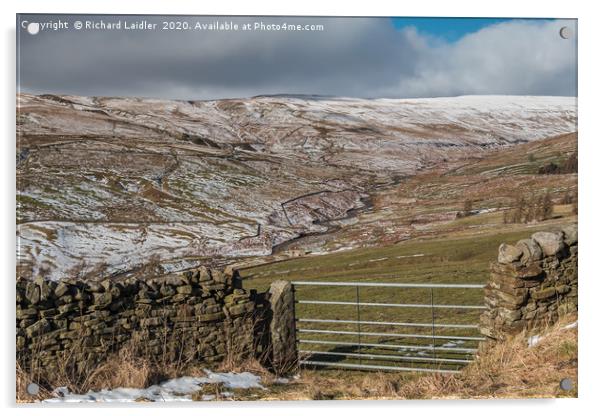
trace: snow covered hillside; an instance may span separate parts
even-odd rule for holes
[[[234,258],[269,254],[274,246],[301,235],[326,231],[333,221],[341,220],[366,207],[367,193],[441,162],[482,154],[492,150],[576,131],[576,98],[569,97],[475,96],[427,99],[377,100],[292,96],[265,96],[246,99],[189,102],[131,98],[101,98],[19,94],[18,98],[17,129],[17,235],[18,274],[25,277],[41,274],[52,279],[94,272],[113,273],[133,271],[154,258],[173,263],[167,271],[183,268],[207,258]]]

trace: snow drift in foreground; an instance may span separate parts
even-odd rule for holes
[[[192,401],[192,394],[201,389],[203,385],[221,383],[228,389],[237,389],[264,388],[260,383],[260,377],[248,372],[238,373],[216,373],[206,370],[207,377],[183,377],[172,379],[144,389],[130,388],[103,389],[99,391],[90,391],[85,394],[73,394],[65,387],[59,387],[53,391],[54,397],[43,401],[47,403],[57,403],[70,402],[74,403],[89,402],[132,402],[142,400],[155,402]],[[215,395],[207,394],[202,396],[202,400],[215,400]],[[231,397],[234,393],[225,391],[220,394],[225,397]]]

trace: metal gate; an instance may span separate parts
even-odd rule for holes
[[[481,305],[483,284],[435,284],[293,281],[293,290],[295,301],[296,344],[300,365],[314,367],[327,367],[366,370],[384,370],[456,373],[474,358],[479,342],[486,339],[478,333],[478,317],[485,306]],[[398,332],[400,328],[412,328],[408,331]],[[424,299],[422,303],[414,303],[416,299]]]

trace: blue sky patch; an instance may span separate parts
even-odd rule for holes
[[[524,19],[500,18],[439,18],[417,17],[396,17],[392,18],[393,24],[396,28],[401,29],[410,26],[415,27],[419,33],[426,34],[451,42],[456,41],[469,33],[473,33],[493,24],[515,20],[526,20]],[[533,19],[544,21],[553,19]]]

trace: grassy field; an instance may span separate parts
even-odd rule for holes
[[[464,223],[460,231],[446,232],[445,227],[441,229],[440,236],[408,241],[385,247],[355,249],[324,255],[303,257],[241,270],[247,288],[266,290],[273,280],[347,282],[425,283],[485,284],[489,276],[489,263],[496,259],[499,245],[503,242],[513,243],[539,230],[548,230],[576,220],[564,206],[556,206],[556,219],[528,225],[500,225],[500,213],[491,213],[455,220]],[[481,337],[477,328],[407,327],[375,324],[331,323],[298,322],[297,330],[332,330],[364,333],[360,335],[302,332],[298,335],[301,339],[353,344],[385,344],[381,347],[358,347],[354,345],[328,345],[303,342],[299,344],[300,351],[336,352],[334,356],[312,353],[310,359],[343,363],[361,363],[357,356],[351,358],[345,354],[365,354],[402,355],[398,358],[360,360],[362,364],[379,365],[385,364],[416,368],[433,367],[432,359],[459,360],[469,359],[471,355],[461,351],[440,349],[476,349],[479,340],[457,339],[453,337]],[[323,300],[341,302],[364,302],[385,303],[459,305],[483,305],[483,289],[386,288],[303,286],[296,286],[296,300]],[[384,307],[347,305],[296,304],[297,319],[359,320],[364,321],[430,324],[445,324],[477,325],[481,311],[477,309],[456,309],[421,307]],[[434,363],[442,369],[457,369],[465,364],[447,361]],[[494,222],[497,226],[484,227],[477,226]],[[415,334],[419,337],[403,337],[402,334]],[[459,224],[453,224],[449,228],[457,230]],[[380,335],[365,335],[368,331]]]

